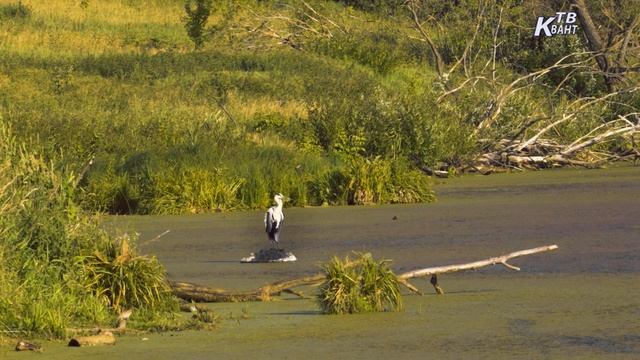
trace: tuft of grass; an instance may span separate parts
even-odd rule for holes
[[[84,264],[83,269],[86,275],[86,288],[97,298],[105,299],[109,306],[119,312],[127,308],[139,308],[143,306],[153,308],[159,306],[170,292],[169,286],[166,280],[164,269],[155,257],[137,255],[132,247],[128,236],[121,236],[118,241],[110,242],[103,251],[97,250],[91,255],[84,257]]]
[[[321,286],[317,299],[323,314],[346,314],[389,311],[398,311],[402,309],[402,299],[397,278],[389,266],[389,262],[385,260],[377,261],[368,253],[360,254],[354,261],[347,257],[343,260],[336,257],[322,267],[328,277]]]
[[[151,212],[157,214],[178,214],[187,211],[191,213],[196,213],[221,209],[234,209],[237,205],[237,192],[243,184],[243,179],[225,179],[221,169],[200,169],[194,168],[177,172],[157,173],[153,178],[155,193],[152,197]]]

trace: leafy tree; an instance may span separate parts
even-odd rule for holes
[[[201,48],[204,43],[204,39],[206,34],[206,29],[205,27],[212,9],[212,0],[187,0],[185,3],[185,27],[189,36],[194,43],[196,49]]]

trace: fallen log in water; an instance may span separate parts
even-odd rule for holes
[[[435,274],[439,274],[455,272],[466,270],[476,269],[482,267],[499,264],[513,270],[519,271],[521,269],[507,263],[507,261],[513,258],[524,256],[557,249],[558,245],[549,245],[515,252],[474,262],[462,264],[433,267],[415,270],[398,275],[399,278],[404,279],[408,279],[427,276]]]
[[[290,293],[302,297],[304,296],[299,292],[292,290],[292,288],[307,285],[313,285],[321,283],[325,278],[325,274],[321,273],[315,275],[296,279],[281,281],[265,285],[257,290],[244,292],[228,292],[224,290],[197,285],[192,283],[182,282],[170,282],[174,295],[184,300],[198,302],[234,302],[257,301],[269,301],[273,296],[278,296],[283,292]]]
[[[433,267],[422,269],[412,271],[398,275],[399,279],[406,281],[413,278],[431,276],[431,283],[438,294],[443,294],[444,292],[438,283],[437,275],[442,274],[474,269],[499,264],[516,271],[520,271],[520,268],[507,263],[508,260],[519,257],[557,249],[558,245],[549,245],[515,252],[474,262],[462,264]]]
[[[108,331],[104,331],[92,336],[78,337],[73,338],[69,341],[68,346],[75,347],[85,346],[106,345],[115,345],[116,339],[112,332]]]
[[[198,302],[232,302],[255,301],[266,301],[285,292],[303,297],[302,293],[292,290],[296,287],[321,284],[327,278],[323,272],[315,275],[267,284],[253,291],[239,292],[230,292],[220,289],[207,287],[185,282],[170,282],[174,295],[184,300]],[[507,263],[508,260],[519,257],[557,249],[557,244],[519,251],[470,263],[426,268],[415,270],[398,275],[399,282],[413,292],[420,294],[417,288],[408,282],[409,279],[428,276],[432,276],[431,282],[438,294],[443,294],[442,288],[437,284],[437,275],[473,269],[499,264],[516,271],[521,269]],[[357,265],[356,260],[350,265]]]
[[[170,282],[173,294],[179,298],[189,301],[200,302],[232,302],[255,301],[261,301],[260,293],[256,292],[241,292],[229,293],[222,289],[212,288],[191,283],[185,282]]]

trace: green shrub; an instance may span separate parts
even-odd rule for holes
[[[369,253],[359,255],[357,259],[352,260],[347,257],[343,261],[335,257],[323,267],[327,277],[325,281],[320,287],[318,302],[324,314],[339,314],[390,311],[398,311],[402,309],[402,299],[397,278],[388,265],[388,261],[375,261]]]
[[[186,0],[184,8],[186,13],[185,20],[185,27],[189,36],[194,43],[197,50],[203,46],[206,29],[205,27],[212,9],[212,0]],[[193,2],[195,2],[195,7],[193,6]]]

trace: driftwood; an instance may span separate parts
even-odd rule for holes
[[[268,301],[273,297],[278,296],[284,292],[293,294],[300,297],[305,296],[301,293],[292,289],[297,287],[321,284],[327,278],[323,272],[315,275],[267,284],[256,290],[244,292],[230,292],[220,289],[207,287],[185,282],[174,282],[170,284],[173,290],[173,294],[182,299],[195,302],[233,302],[256,301]],[[419,290],[407,280],[420,277],[432,276],[431,283],[438,294],[442,294],[443,290],[438,284],[436,275],[474,269],[499,264],[516,271],[521,269],[507,263],[508,260],[519,257],[557,249],[558,245],[551,245],[519,251],[470,263],[426,268],[415,270],[398,275],[399,282],[413,292],[419,294]],[[357,264],[355,260],[350,266]]]
[[[20,340],[16,345],[15,350],[18,351],[33,351],[38,352],[42,351],[42,347],[38,344],[27,342],[28,341]]]
[[[416,270],[401,274],[398,278],[405,281],[409,279],[421,277],[431,276],[431,283],[438,294],[442,294],[444,293],[443,289],[439,286],[437,275],[442,274],[475,269],[497,264],[502,265],[512,270],[519,271],[520,268],[507,263],[508,260],[519,257],[557,249],[558,245],[549,245],[515,252],[470,263],[435,267]]]
[[[73,338],[69,341],[68,346],[75,347],[87,346],[104,345],[115,345],[116,339],[112,332],[108,331],[102,331],[96,335],[81,337],[77,337]]]
[[[189,301],[200,302],[232,302],[255,301],[262,301],[259,292],[238,292],[230,293],[222,289],[217,289],[186,282],[170,282],[173,294],[179,298]]]
[[[300,286],[320,284],[325,278],[325,273],[320,273],[315,275],[296,279],[281,281],[265,285],[257,290],[244,292],[228,292],[222,289],[217,289],[186,282],[170,282],[174,295],[184,300],[198,302],[234,302],[257,301],[269,301],[272,297],[279,296],[282,292],[293,294],[300,297],[305,296],[301,293],[291,289]]]
[[[549,245],[515,252],[487,259],[469,263],[426,268],[412,271],[401,274],[398,277],[402,279],[409,279],[428,276],[436,274],[442,274],[474,269],[499,264],[513,270],[519,271],[521,269],[507,263],[507,261],[513,258],[544,252],[557,249],[558,245]]]
[[[493,144],[487,152],[477,157],[469,163],[456,169],[459,172],[479,172],[486,174],[501,168],[521,169],[537,169],[570,166],[597,168],[611,161],[632,159],[637,160],[640,154],[636,148],[623,152],[598,152],[589,150],[592,146],[610,141],[620,137],[630,139],[635,146],[634,138],[640,134],[640,122],[631,121],[640,113],[630,113],[615,120],[607,122],[595,128],[585,135],[568,144],[561,144],[541,137],[547,132],[559,125],[575,118],[575,113],[563,117],[543,128],[528,139],[505,139]],[[593,103],[597,100],[592,100],[589,104]]]

